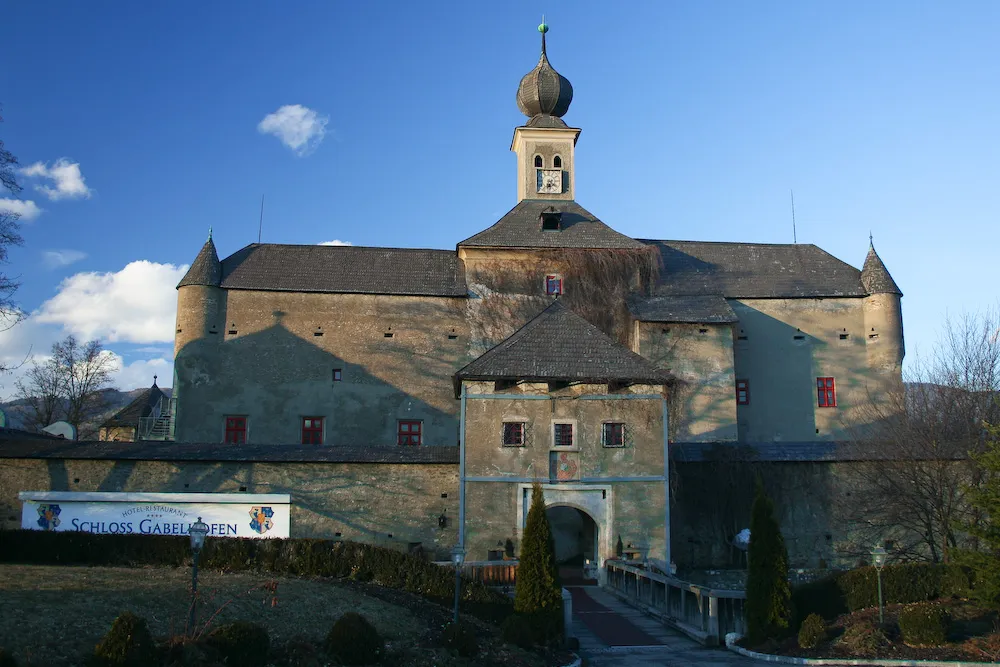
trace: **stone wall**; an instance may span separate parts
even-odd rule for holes
[[[454,464],[378,464],[366,463],[226,462],[41,459],[4,459],[0,468],[0,527],[13,530],[21,526],[21,504],[17,494],[22,491],[229,493],[262,493],[291,494],[291,537],[340,538],[402,548],[418,542],[437,558],[446,559],[457,538],[458,494],[458,467]],[[438,527],[441,514],[447,517],[446,528]]]

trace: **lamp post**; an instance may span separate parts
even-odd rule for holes
[[[188,634],[192,633],[195,627],[196,617],[197,576],[198,568],[198,560],[200,552],[203,548],[206,536],[209,531],[209,526],[198,517],[197,521],[190,526],[188,532],[190,537],[191,549],[193,554],[191,602],[188,629]]]
[[[459,605],[461,581],[461,567],[466,553],[464,548],[460,545],[456,545],[451,551],[452,561],[455,567],[455,585],[454,608],[454,623],[458,623],[459,617]]]
[[[880,625],[884,624],[883,599],[881,572],[886,562],[887,552],[881,545],[876,545],[871,552],[872,560],[873,564],[877,571],[879,610]]]

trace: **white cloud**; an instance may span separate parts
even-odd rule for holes
[[[338,240],[335,239],[330,241],[322,242],[317,245],[330,246],[349,246],[353,245],[351,242]]]
[[[44,193],[50,200],[84,198],[91,197],[91,191],[86,185],[80,169],[80,164],[71,162],[66,158],[59,158],[50,169],[45,163],[37,162],[20,170],[21,174],[29,178],[37,178],[49,180],[55,187],[48,185],[35,185],[35,190]]]
[[[22,200],[7,198],[0,198],[0,212],[11,212],[19,215],[21,220],[27,222],[34,220],[44,211],[36,205],[34,201],[28,200]]]
[[[73,250],[48,250],[42,252],[42,260],[45,267],[49,269],[53,269],[67,266],[83,259],[87,257],[87,254],[81,251]]]
[[[276,111],[264,117],[257,126],[258,131],[263,134],[272,134],[299,156],[305,156],[314,151],[324,138],[329,117],[320,115],[315,111],[304,106],[296,104],[282,106]]]
[[[129,364],[125,364],[121,356],[115,354],[118,370],[114,375],[114,384],[118,390],[125,391],[138,388],[147,388],[153,384],[153,375],[157,375],[157,384],[161,387],[171,387],[173,378],[173,360],[168,358],[159,358],[136,360]]]
[[[113,273],[82,272],[62,280],[55,296],[44,303],[31,317],[39,323],[58,325],[66,333],[72,333],[85,340],[98,339],[109,342],[164,343],[173,342],[177,299],[175,288],[188,267],[139,260],[130,263],[121,270]]]

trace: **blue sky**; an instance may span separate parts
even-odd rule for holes
[[[21,208],[35,204],[8,269],[24,281],[17,297],[32,319],[0,337],[5,359],[43,350],[66,332],[103,337],[126,365],[118,381],[126,388],[148,384],[152,371],[169,378],[176,278],[204,241],[210,226],[223,257],[256,239],[261,194],[265,195],[264,241],[315,244],[336,239],[359,245],[447,248],[491,224],[515,203],[515,162],[509,148],[513,128],[524,120],[513,101],[517,82],[538,60],[540,14],[547,14],[550,61],[574,85],[575,99],[565,120],[583,130],[577,149],[577,199],[613,227],[633,237],[768,242],[792,241],[789,192],[794,189],[799,242],[813,243],[860,268],[872,231],[877,249],[902,289],[908,353],[929,352],[945,316],[995,305],[1000,111],[1000,2],[652,2],[352,3],[340,2],[10,3],[5,9],[7,66],[0,69],[1,137],[30,172],[22,176]],[[286,106],[275,126],[312,128],[311,142],[294,150],[258,126]]]

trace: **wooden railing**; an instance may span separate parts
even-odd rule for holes
[[[682,581],[673,577],[662,575],[616,560],[608,559],[605,564],[608,588],[630,604],[645,611],[706,645],[725,644],[725,634],[733,632],[743,635],[745,624],[744,610],[745,590],[716,590]]]
[[[462,566],[462,573],[464,578],[507,591],[512,591],[516,583],[516,573],[519,561],[515,560],[504,560],[502,561],[465,561]],[[444,567],[454,567],[448,560],[435,563]]]

